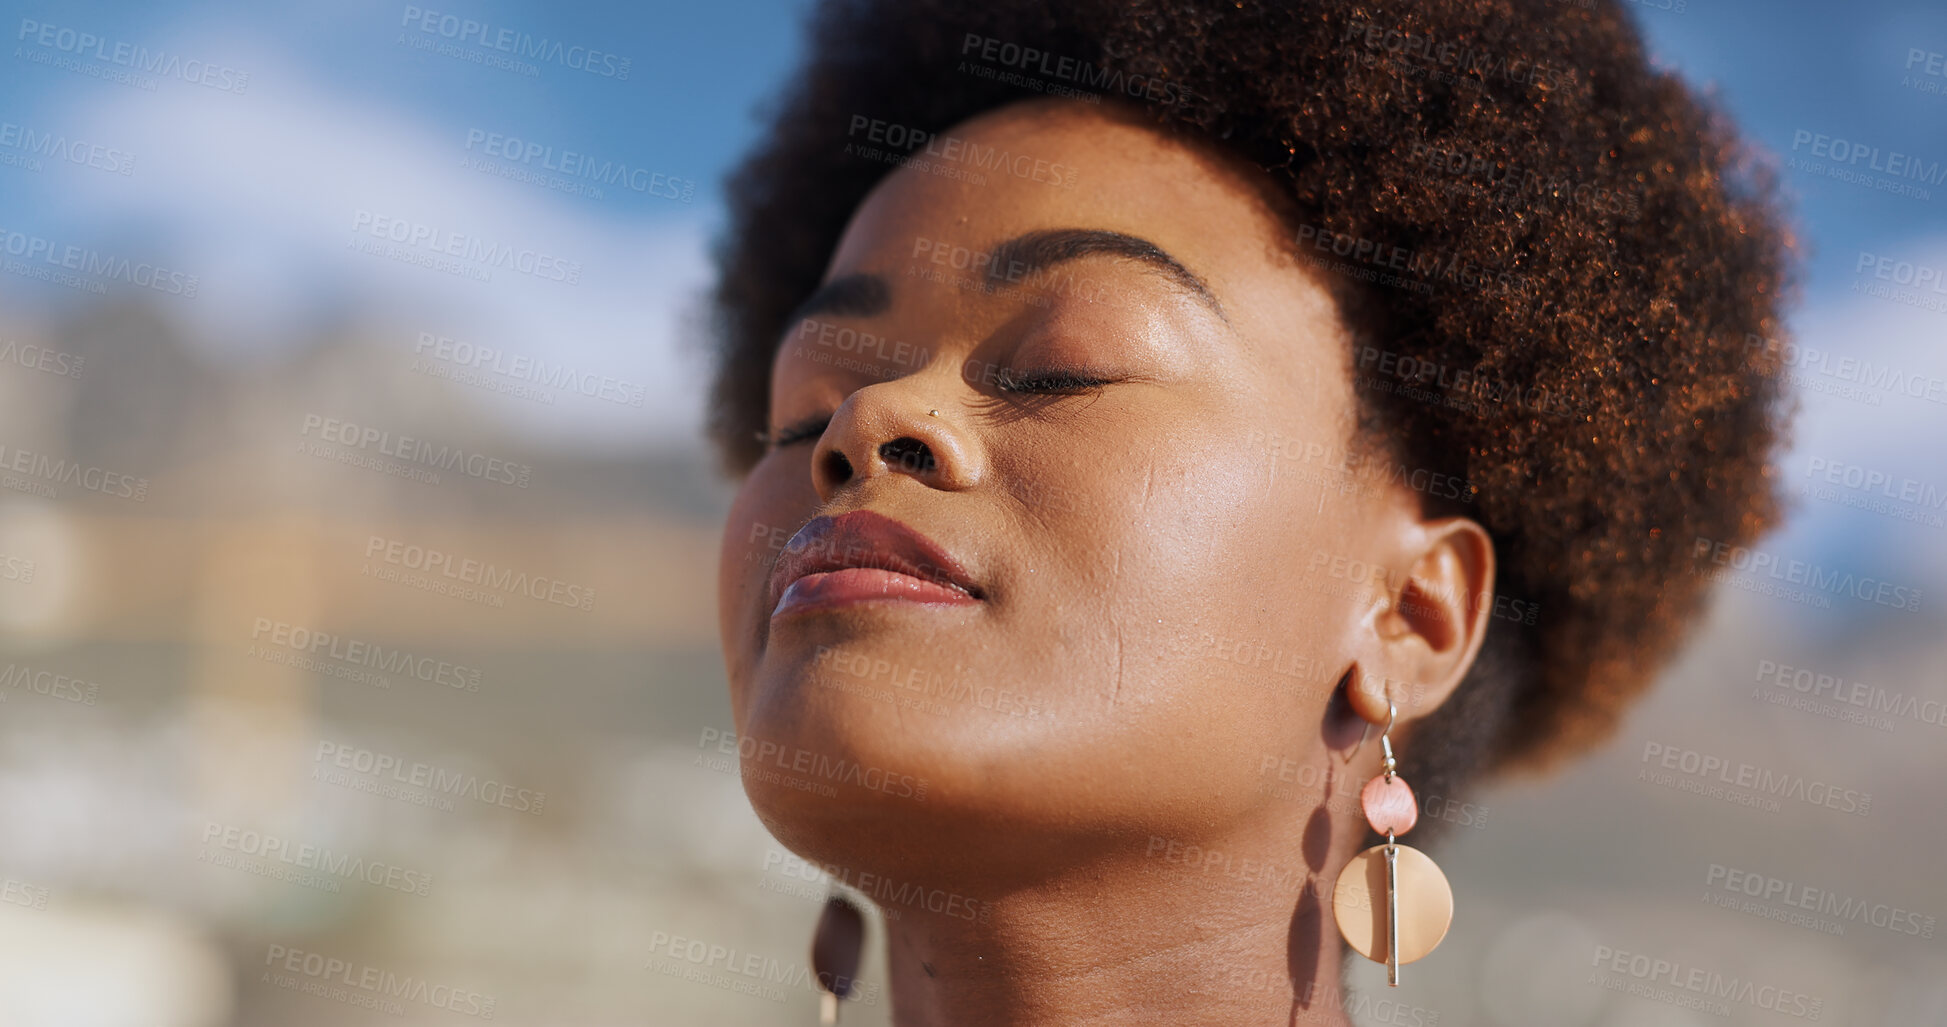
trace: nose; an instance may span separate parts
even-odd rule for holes
[[[813,481],[822,501],[829,501],[839,490],[874,477],[898,474],[908,475],[933,488],[954,492],[972,487],[981,477],[974,440],[947,412],[928,406],[908,388],[887,388],[901,383],[885,382],[854,391],[838,409],[818,442],[812,460]]]

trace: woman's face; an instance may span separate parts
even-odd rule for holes
[[[1294,812],[1292,767],[1323,766],[1363,725],[1331,700],[1370,612],[1368,575],[1400,517],[1419,518],[1412,497],[1345,470],[1355,417],[1350,345],[1330,299],[1299,261],[1248,171],[1087,105],[1044,101],[1004,108],[943,133],[883,181],[853,215],[806,316],[788,327],[771,370],[770,429],[787,434],[749,473],[729,515],[720,559],[720,617],[747,792],[767,826],[792,849],[844,867],[1009,875],[1154,838],[1192,839],[1247,818],[1301,819],[1322,798],[1316,786]],[[868,156],[900,128],[859,121],[846,149]],[[802,578],[779,609],[773,573],[787,552]],[[932,544],[906,537],[870,515],[892,519]],[[907,570],[828,572],[834,564]]]

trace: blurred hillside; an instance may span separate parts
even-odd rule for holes
[[[478,388],[425,374],[410,332],[382,324],[345,325],[281,361],[227,363],[186,346],[166,311],[123,302],[36,327],[6,325],[0,338],[50,356],[0,365],[0,443],[81,468],[69,477],[29,458],[0,491],[0,567],[32,568],[0,582],[0,855],[0,1010],[6,1023],[235,1025],[459,1022],[452,995],[493,1001],[496,1021],[529,1024],[768,1024],[806,1021],[816,996],[781,984],[670,976],[669,938],[697,939],[801,966],[823,883],[799,872],[753,820],[732,769],[710,764],[702,733],[730,727],[713,622],[717,525],[730,495],[702,449],[601,453],[536,450],[481,406]],[[1513,783],[1476,797],[1442,857],[1462,902],[1451,941],[1392,998],[1369,967],[1346,1005],[1362,1023],[1435,1013],[1440,1024],[1772,1023],[1778,1014],[1745,1003],[1715,1015],[1588,984],[1597,951],[1641,951],[1819,995],[1832,1023],[1905,1025],[1947,1010],[1941,943],[1851,921],[1837,934],[1711,903],[1730,867],[1938,916],[1947,903],[1937,879],[1939,723],[1848,724],[1762,700],[1757,661],[1819,666],[1939,699],[1944,652],[1931,618],[1796,616],[1773,600],[1725,589],[1694,648],[1609,747],[1547,784]],[[1786,800],[1773,812],[1645,781],[1650,742],[1837,781],[1872,796],[1869,816]],[[404,437],[525,469],[526,486],[425,457]],[[328,974],[445,986],[444,998],[380,1002]],[[504,581],[413,571],[411,552],[499,567]],[[847,1022],[884,1023],[884,1004],[851,1012]],[[453,794],[425,787],[432,774],[466,782]],[[347,857],[381,869],[346,874]]]

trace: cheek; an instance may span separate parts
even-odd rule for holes
[[[1146,440],[1079,467],[1064,483],[1079,497],[1073,508],[1032,528],[1059,538],[1060,562],[1036,577],[1037,602],[1026,604],[1025,627],[1043,638],[1023,651],[1066,654],[1063,690],[1075,694],[1077,709],[1101,712],[1103,730],[1124,730],[1139,710],[1157,711],[1195,735],[1267,744],[1298,730],[1303,719],[1322,710],[1336,681],[1339,619],[1333,596],[1307,586],[1306,560],[1337,518],[1332,508],[1320,513],[1317,493],[1281,479],[1273,462],[1247,452],[1242,432],[1213,438]]]
[[[1195,804],[1217,795],[1233,815],[1262,800],[1263,767],[1311,759],[1321,744],[1321,726],[1348,656],[1348,599],[1310,579],[1309,556],[1350,530],[1359,515],[1347,499],[1294,480],[1270,462],[1221,443],[1198,452],[1181,446],[1158,447],[1153,458],[1133,462],[1134,487],[1094,495],[1129,497],[1123,501],[1106,500],[1091,522],[1104,536],[1097,556],[1103,619],[1110,625],[1077,673],[1116,699],[1082,704],[1099,715],[1091,734],[1138,765],[1158,768],[1135,791],[1158,805]]]
[[[1318,488],[1281,473],[1274,461],[1221,441],[1198,448],[1167,440],[1123,461],[1105,460],[1090,471],[1087,508],[1071,519],[1070,529],[1092,541],[1076,548],[1086,562],[1081,574],[1118,622],[1145,625],[1143,634],[1162,649],[1205,643],[1213,635],[1234,637],[1276,649],[1307,640],[1325,608],[1318,591],[1307,587],[1307,566],[1343,516],[1344,498],[1321,494]]]
[[[1045,539],[1043,555],[1010,616],[1000,678],[1054,694],[1057,730],[1013,743],[1026,758],[988,760],[982,794],[1005,796],[1047,818],[1136,824],[1155,834],[1190,838],[1211,821],[1245,816],[1266,803],[1263,766],[1291,766],[1312,759],[1336,677],[1330,635],[1295,556],[1316,534],[1310,510],[1293,515],[1267,464],[1245,460],[1225,440],[1146,439],[1100,453],[1061,479],[1079,497],[1075,509],[1040,513],[1025,537]]]
[[[786,542],[816,506],[817,498],[806,474],[792,475],[782,456],[773,456],[758,465],[743,482],[726,516],[719,552],[718,595],[719,628],[734,706],[741,711],[743,692],[762,641],[768,611],[760,609],[768,576]]]

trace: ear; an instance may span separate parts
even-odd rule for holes
[[[1371,610],[1367,651],[1369,659],[1349,697],[1355,712],[1370,723],[1385,724],[1389,702],[1397,704],[1399,724],[1423,716],[1444,703],[1463,679],[1479,652],[1493,607],[1495,561],[1492,540],[1484,528],[1465,516],[1433,520],[1403,519],[1395,537],[1395,572],[1387,575],[1384,598]]]

